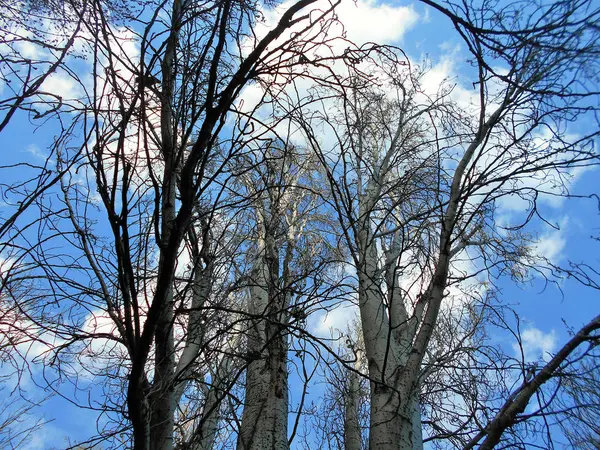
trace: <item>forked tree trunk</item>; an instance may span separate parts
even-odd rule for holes
[[[410,387],[414,384],[413,375],[408,375],[405,370],[406,358],[401,358],[402,352],[391,332],[378,288],[369,280],[375,276],[375,272],[367,268],[368,272],[358,278],[363,281],[361,289],[362,295],[359,294],[363,331],[369,366],[369,374],[372,380],[370,397],[371,405],[369,449],[376,450],[422,449],[422,443],[418,410],[418,394]]]
[[[371,381],[370,400],[370,423],[369,446],[370,450],[419,450],[423,448],[418,401],[418,393],[415,388],[418,370],[407,370],[408,353],[412,347],[413,332],[409,325],[405,308],[401,303],[402,299],[393,292],[388,292],[388,306],[384,301],[385,290],[380,268],[376,244],[367,219],[368,211],[372,208],[379,193],[377,183],[370,181],[366,194],[360,200],[360,216],[364,218],[359,223],[358,246],[361,258],[359,268],[359,306],[366,354]],[[393,289],[393,284],[388,283],[387,290]]]

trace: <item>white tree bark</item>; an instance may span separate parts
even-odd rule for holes
[[[361,366],[362,352],[359,348],[356,352],[356,360],[354,364],[354,371],[349,371],[348,376],[348,385],[344,403],[345,410],[344,413],[344,438],[345,450],[362,450],[362,434],[359,417],[360,399],[361,394],[360,381],[360,374]]]
[[[394,263],[387,265],[385,273],[385,288],[376,244],[369,221],[370,213],[378,199],[381,192],[381,179],[370,178],[365,194],[360,199],[360,215],[358,236],[359,262],[359,304],[365,347],[371,380],[371,404],[369,448],[375,450],[414,449],[423,449],[418,399],[417,380],[419,373],[420,359],[412,370],[406,370],[409,362],[408,356],[412,348],[414,326],[408,319],[408,315],[397,285],[396,267]],[[379,174],[383,175],[386,170],[380,170]],[[387,306],[384,299],[387,292]]]
[[[191,310],[186,331],[186,340],[184,348],[178,361],[175,373],[176,380],[175,397],[177,403],[178,403],[186,387],[186,381],[189,377],[194,367],[193,364],[196,360],[204,343],[204,327],[202,320],[204,314],[203,309],[211,293],[213,285],[214,267],[212,260],[206,262],[206,266],[202,268],[199,261],[196,262],[197,266],[195,270],[192,292]],[[206,241],[201,245],[209,245]]]
[[[274,240],[262,221],[260,228],[264,232],[258,239],[258,255],[251,287],[249,312],[254,318],[250,321],[251,325],[248,331],[248,356],[249,362],[246,374],[246,389],[243,415],[237,445],[239,450],[259,450],[266,449],[281,450],[289,448],[287,435],[288,407],[288,383],[286,358],[287,345],[282,326],[278,321],[279,314],[272,314],[278,310],[277,299],[273,297],[274,290],[272,286],[274,265],[277,260]]]
[[[213,384],[208,390],[201,419],[201,424],[196,432],[197,436],[188,447],[191,450],[212,450],[214,445],[218,428],[218,424],[220,417],[219,411],[222,397],[218,387]]]
[[[221,418],[221,403],[227,392],[229,392],[231,385],[231,378],[234,371],[235,359],[230,353],[224,354],[212,376],[211,383],[207,390],[206,397],[199,423],[189,446],[189,450],[212,450],[217,436],[219,421]],[[237,348],[240,342],[240,334],[235,334],[229,345],[233,349]]]
[[[421,364],[434,329],[447,282],[452,252],[452,238],[460,205],[463,176],[475,152],[499,118],[505,105],[504,103],[486,121],[482,121],[476,137],[466,150],[454,173],[448,204],[439,224],[439,251],[433,275],[428,287],[417,301],[409,316],[399,285],[399,274],[397,270],[399,236],[395,236],[391,249],[385,254],[385,263],[380,256],[372,222],[375,218],[374,212],[381,198],[382,189],[389,174],[389,167],[404,126],[401,117],[389,147],[372,161],[373,167],[369,167],[366,184],[358,178],[359,212],[356,222],[356,245],[358,253],[359,306],[371,386],[370,450],[422,449],[423,445],[418,399]],[[363,131],[361,121],[357,120],[357,141],[359,172],[363,157]]]

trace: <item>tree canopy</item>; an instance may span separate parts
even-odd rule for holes
[[[562,291],[568,309],[575,296],[598,297],[600,267],[594,256],[581,260],[543,246],[543,230],[561,227],[547,205],[579,204],[588,222],[598,211],[598,193],[578,180],[595,172],[599,163],[600,9],[593,0],[547,1],[429,1],[410,4],[331,0],[254,1],[41,1],[12,3],[0,2],[0,136],[6,147],[0,169],[0,384],[15,402],[1,414],[0,444],[15,448],[48,425],[61,406],[80,409],[96,426],[65,435],[68,448],[132,448],[137,450],[339,448],[350,450],[446,448],[554,448],[566,443],[581,449],[597,447],[600,401],[596,393],[600,318],[594,310],[565,325],[563,342],[535,343],[543,351],[531,356],[528,344],[544,338],[525,325],[524,300],[505,294],[518,285],[524,297]],[[576,217],[578,227],[594,237],[598,230]],[[436,28],[440,37],[408,38]]]

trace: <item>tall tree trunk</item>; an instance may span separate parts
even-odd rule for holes
[[[173,446],[174,416],[175,408],[175,390],[173,379],[175,364],[173,335],[171,301],[166,309],[157,326],[155,342],[156,351],[155,356],[155,371],[154,380],[150,397],[151,418],[150,435],[150,450],[171,450]]]
[[[166,294],[155,332],[155,350],[154,379],[150,397],[150,450],[173,450],[174,417],[176,400],[174,383],[175,367],[175,350],[173,332],[173,286],[171,282]],[[177,144],[172,107],[175,79],[175,70],[176,48],[179,35],[181,8],[181,0],[175,0],[173,4],[171,23],[162,65],[161,130],[162,149],[165,165],[163,176],[163,193],[161,209],[162,214],[161,235],[163,242],[170,240],[176,216],[177,162]]]
[[[411,391],[407,388],[400,388],[398,393],[391,387],[378,384],[374,387],[375,393],[371,397],[371,411],[369,448],[373,450],[380,449],[405,449],[418,450],[423,448],[421,421],[418,400],[418,394],[415,390]]]
[[[186,448],[190,450],[212,450],[217,436],[219,421],[221,417],[221,404],[224,397],[231,387],[231,378],[235,361],[233,356],[229,354],[224,354],[216,369],[213,374],[210,386],[207,390],[206,399],[204,404],[199,426],[195,431],[190,443]],[[239,344],[239,335],[235,335],[231,347],[234,348]]]
[[[222,398],[222,392],[219,386],[215,384],[218,381],[213,381],[213,384],[209,387],[205,402],[201,419],[201,425],[196,431],[197,437],[188,448],[191,450],[212,450],[214,445],[218,428],[218,424],[220,417],[220,406]]]
[[[364,268],[359,275],[359,301],[364,339],[369,368],[369,374],[372,380],[370,397],[371,403],[370,430],[369,448],[373,450],[416,449],[421,447],[423,442],[415,442],[413,434],[412,412],[408,409],[409,388],[413,381],[407,378],[400,357],[400,349],[392,332],[383,299],[381,287],[377,279],[376,250],[372,243],[366,253]]]
[[[345,450],[362,450],[362,436],[359,413],[361,392],[360,385],[360,370],[362,354],[360,350],[356,352],[356,360],[354,366],[355,371],[349,371],[348,376],[348,389],[345,393],[344,412],[344,442]]]
[[[277,260],[274,239],[263,229],[264,237],[259,237],[257,265],[254,272],[253,285],[250,290],[250,314],[254,316],[248,334],[248,346],[247,353],[249,362],[246,375],[246,389],[243,416],[237,445],[239,450],[276,450],[289,448],[287,435],[288,407],[287,343],[280,317],[283,304],[283,295],[277,295],[273,280],[277,273],[275,266]]]
[[[212,290],[214,275],[214,265],[212,257],[206,249],[210,246],[207,238],[203,238],[202,244],[198,243],[196,235],[192,231],[190,238],[195,248],[202,245],[202,251],[194,255],[196,264],[192,294],[191,310],[187,327],[187,336],[185,345],[175,371],[176,383],[174,398],[175,404],[179,403],[187,385],[187,381],[193,374],[196,369],[195,362],[205,341],[204,334],[205,330],[202,321],[204,313],[203,309],[208,300]],[[220,401],[219,390],[214,384],[220,381],[219,374],[228,373],[231,364],[227,362],[233,359],[228,355],[224,355],[216,374],[217,378],[212,380],[213,384],[207,389],[206,400],[199,427],[193,431],[193,434],[183,448],[191,450],[212,449],[216,433]],[[203,254],[205,266],[203,268],[200,254]]]
[[[366,193],[361,199],[358,244],[360,254],[359,271],[359,306],[366,354],[371,381],[370,400],[370,426],[369,449],[377,450],[422,449],[422,442],[418,410],[418,393],[415,388],[419,370],[406,370],[409,363],[408,353],[412,347],[412,329],[408,320],[406,310],[392,280],[396,276],[394,267],[387,267],[388,273],[392,274],[384,291],[376,244],[368,220],[368,213],[374,205],[379,192],[376,181],[371,180]],[[388,305],[383,301],[386,289],[388,293]]]

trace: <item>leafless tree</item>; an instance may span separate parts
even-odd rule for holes
[[[422,2],[450,19],[472,54],[472,91],[444,84],[434,93],[423,88],[423,70],[398,48],[369,44],[358,47],[343,37],[330,37],[339,1],[301,0],[281,5],[278,20],[265,27],[262,4],[229,0],[202,3],[174,0],[132,6],[100,2],[35,2],[33,12],[65,10],[66,31],[54,42],[37,42],[51,33],[59,18],[38,24],[39,31],[10,31],[0,76],[20,83],[0,106],[5,114],[0,130],[22,111],[58,131],[39,166],[11,165],[4,168],[27,167],[21,180],[1,185],[13,208],[0,227],[3,256],[11,268],[2,270],[3,290],[29,279],[31,287],[21,296],[0,297],[21,320],[5,335],[38,343],[47,386],[61,396],[61,383],[70,382],[88,397],[80,406],[98,411],[103,416],[97,435],[85,444],[141,449],[288,448],[297,433],[312,372],[307,368],[335,359],[342,374],[344,447],[356,448],[365,433],[355,424],[369,406],[369,448],[422,448],[423,421],[430,440],[456,446],[496,446],[510,429],[530,418],[521,414],[533,396],[544,392],[582,343],[595,340],[596,320],[582,329],[545,367],[499,401],[486,377],[496,356],[498,379],[506,381],[516,366],[497,349],[480,345],[489,325],[509,326],[493,284],[505,275],[518,283],[534,272],[547,276],[549,263],[531,251],[534,240],[523,228],[540,212],[537,201],[543,195],[569,196],[567,179],[572,170],[599,162],[592,145],[597,136],[598,9],[585,0],[538,5]],[[312,335],[305,324],[314,313],[357,301],[365,349],[341,357],[327,340]],[[498,201],[513,195],[529,201],[528,215],[521,222],[499,227]],[[79,89],[69,100],[44,90],[44,81],[58,72]],[[302,397],[294,411],[289,402],[289,376],[293,365],[303,381]],[[22,42],[41,46],[45,55],[35,62],[24,57]],[[566,131],[577,120],[590,121],[589,129],[576,137]],[[28,27],[31,21],[5,2],[1,7]],[[440,393],[453,382],[461,382],[455,399]],[[78,75],[77,60],[91,70],[90,80]],[[248,88],[260,93],[254,105],[244,94]],[[367,379],[369,401],[356,394]],[[91,391],[89,380],[95,380],[104,392]],[[296,414],[295,427],[288,431],[290,411]],[[20,342],[9,342],[14,353]]]
[[[358,85],[336,91],[339,97],[337,114],[331,109],[319,116],[297,118],[327,170],[340,226],[353,253],[366,354],[371,382],[370,448],[417,448],[421,443],[419,417],[416,405],[422,367],[451,287],[484,271],[489,279],[507,272],[517,281],[542,261],[527,251],[528,236],[518,231],[525,223],[515,224],[514,231],[501,236],[495,219],[496,200],[513,194],[530,200],[530,218],[538,212],[536,200],[541,194],[565,195],[564,173],[570,169],[597,163],[597,156],[590,145],[598,133],[597,122],[587,135],[570,140],[557,131],[590,111],[588,102],[596,93],[593,79],[574,81],[573,74],[584,76],[583,66],[597,63],[591,37],[596,32],[585,13],[565,4],[534,10],[522,24],[518,19],[520,13],[511,5],[498,14],[484,8],[482,17],[472,22],[444,10],[453,19],[476,57],[476,92],[469,106],[463,109],[452,98],[451,89],[442,90],[433,98],[422,95],[418,76],[407,61],[402,71],[384,74],[381,88]],[[313,131],[317,122],[327,125],[338,142],[328,149]],[[506,74],[498,74],[485,62],[496,54],[508,68]],[[460,257],[469,259],[474,267],[465,271],[455,266]],[[574,29],[583,33],[582,39],[564,40]],[[362,60],[355,70],[370,70]],[[541,29],[526,21],[539,18]],[[412,277],[411,290],[401,284]],[[555,130],[546,138],[541,130]],[[391,89],[392,99],[385,95]]]

